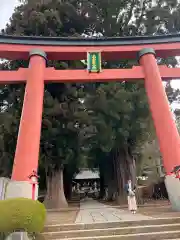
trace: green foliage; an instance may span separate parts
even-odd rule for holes
[[[89,112],[91,123],[94,127],[94,134],[91,135],[90,139],[86,140],[88,144],[91,140],[90,152],[94,154],[95,150],[104,152],[104,157],[109,153],[115,149],[122,148],[130,147],[132,152],[136,147],[137,141],[144,141],[147,137],[151,120],[146,96],[144,90],[143,84],[121,83],[110,83],[108,84],[102,84],[96,88],[96,92],[88,95],[84,103]]]
[[[170,103],[170,104],[174,102],[179,102],[180,98],[179,100],[180,94],[180,90],[178,89],[173,89],[170,82],[167,82],[165,87],[167,96]]]
[[[0,211],[1,215],[0,222],[0,232],[3,233],[10,233],[21,230],[30,233],[38,233],[42,231],[44,227],[46,215],[46,210],[44,206],[44,205],[37,201],[34,201],[30,199],[20,198],[16,198],[18,199],[11,199],[0,201]]]

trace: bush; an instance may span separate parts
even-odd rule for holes
[[[17,231],[22,231],[30,233],[38,233],[42,231],[44,227],[46,215],[46,210],[43,204],[38,201],[34,201],[30,199],[22,198],[14,198],[16,199],[12,199],[4,200],[0,201],[0,232],[3,233],[11,233]]]

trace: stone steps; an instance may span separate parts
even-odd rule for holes
[[[169,239],[173,240],[174,239],[178,239],[180,236],[180,231],[164,231],[166,232],[162,232],[144,233],[133,234],[119,235],[101,236],[87,237],[69,238],[64,238],[62,239],[71,240],[145,240],[143,239],[150,240],[162,240]],[[47,238],[50,239],[52,238]],[[58,237],[57,239],[59,239]]]
[[[180,231],[180,224],[166,224],[164,225],[153,225],[141,226],[137,226],[131,227],[133,226],[118,228],[103,229],[99,229],[79,230],[64,231],[56,232],[44,233],[44,235],[47,239],[51,238],[52,239],[60,239],[64,238],[68,239],[73,238],[77,238],[77,239],[89,237],[95,237],[99,236],[101,237],[110,236],[114,236],[132,234],[138,234],[150,232],[151,233],[155,232],[170,231]]]
[[[80,224],[58,225],[49,225],[45,227],[43,235],[44,235],[45,239],[50,240],[107,240],[124,239],[129,240],[133,239],[134,240],[138,240],[142,239],[151,240],[176,239],[180,239],[180,217],[178,218],[174,218],[152,219],[140,221],[128,221],[104,223],[88,224]]]
[[[111,222],[103,223],[85,224],[70,224],[58,225],[60,224],[52,225],[46,225],[44,229],[44,232],[49,232],[64,231],[77,230],[96,229],[119,228],[118,227],[138,226],[150,225],[167,224],[180,223],[180,217],[176,217],[172,218],[161,218],[144,220],[134,221],[129,221]]]

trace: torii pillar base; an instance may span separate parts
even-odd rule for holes
[[[173,210],[178,211],[180,211],[180,180],[173,174],[171,175],[166,175],[165,178],[165,183],[168,194],[169,200],[171,204]]]
[[[155,56],[154,50],[150,48],[144,48],[139,53],[139,61],[143,69],[145,81],[145,87],[154,124],[156,131],[160,149],[166,174],[165,181],[166,187],[171,204],[173,209],[180,211],[180,180],[172,173],[175,167],[180,166],[180,139],[178,131],[171,111],[166,93],[164,88]]]
[[[32,199],[32,184],[28,181],[16,181],[10,180],[6,188],[5,199],[18,198],[27,198]],[[35,191],[35,195],[34,200],[37,200],[38,198],[38,186],[37,184]]]

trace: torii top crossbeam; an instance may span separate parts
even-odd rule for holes
[[[153,48],[156,52],[156,57],[163,57],[176,56],[180,55],[180,34],[175,35],[157,36],[120,37],[112,38],[66,38],[52,37],[16,36],[12,36],[0,35],[0,58],[12,59],[16,60],[21,59],[28,59],[31,49],[36,48],[41,49],[46,52],[48,60],[81,60],[86,59],[87,52],[93,50],[97,50],[102,52],[102,58],[105,60],[117,60],[126,58],[129,59],[136,58],[139,51],[144,48]]]
[[[60,38],[42,37],[12,36],[0,35],[0,58],[3,58],[13,60],[28,59],[32,49],[39,49],[46,53],[48,60],[82,60],[87,58],[87,51],[101,51],[102,59],[105,60],[135,59],[139,51],[144,48],[154,48],[157,57],[164,57],[180,55],[180,35],[155,36],[147,37],[149,36],[135,37],[113,38]],[[126,69],[105,69],[99,74],[90,75],[86,70],[55,70],[52,68],[46,68],[45,78],[45,82],[49,81],[52,82],[74,82],[109,81],[140,80],[145,78],[141,68],[137,66],[127,71]],[[26,69],[20,69],[17,71],[0,71],[0,83],[25,82],[26,80]],[[159,69],[163,80],[176,79],[180,77],[180,69],[176,68],[172,69],[162,65]]]

